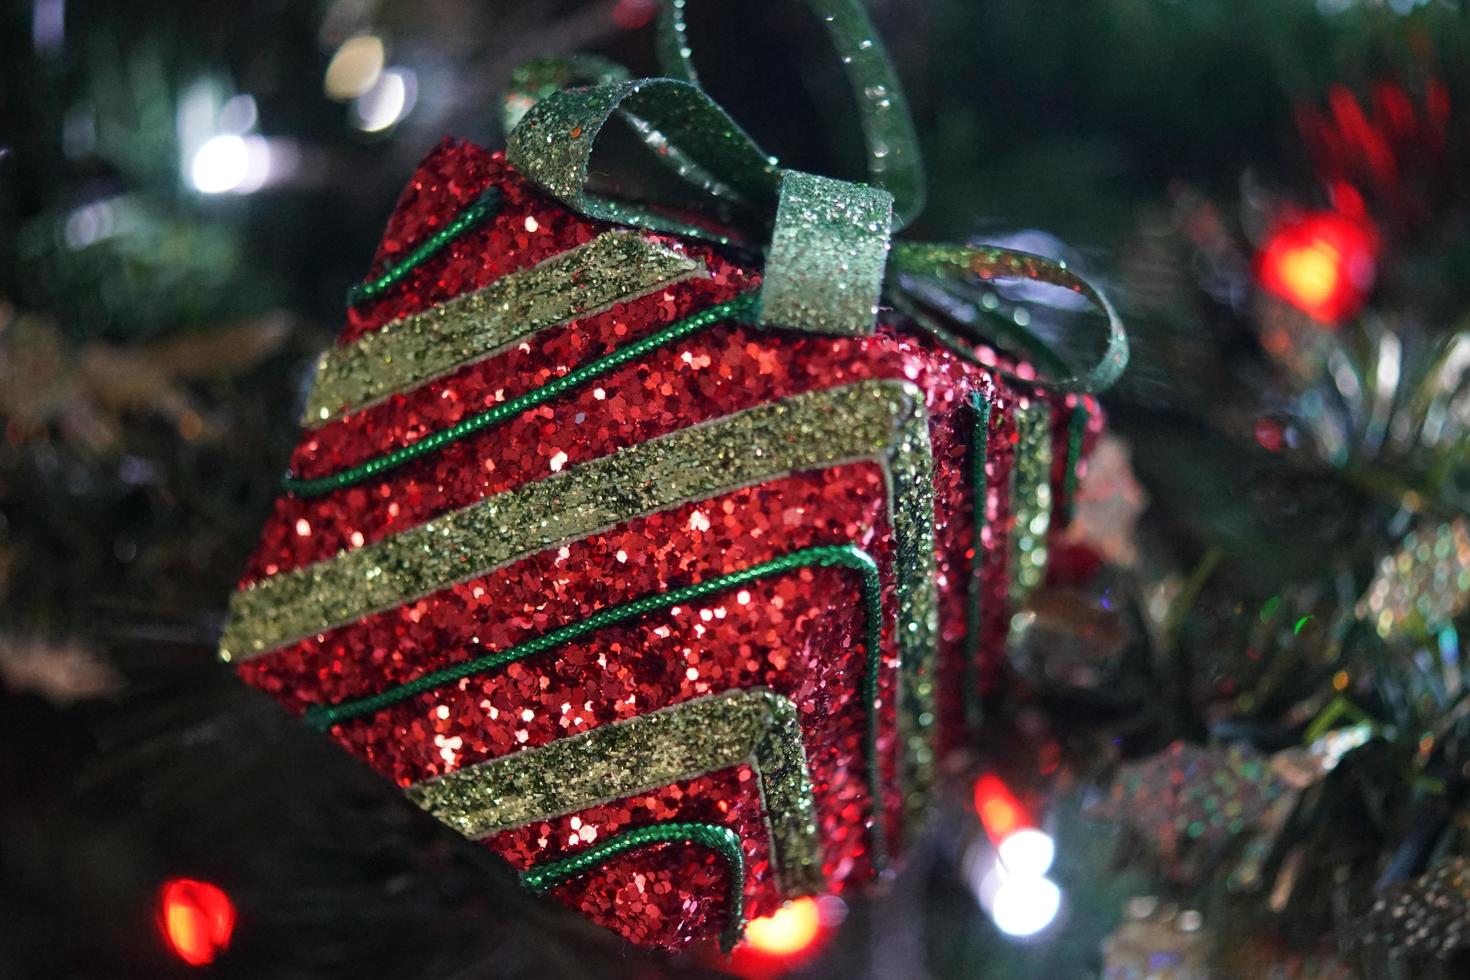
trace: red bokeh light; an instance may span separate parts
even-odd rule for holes
[[[747,924],[744,940],[752,949],[769,955],[789,956],[807,949],[817,938],[821,930],[820,912],[815,898],[806,897],[793,900],[772,914],[755,919]]]
[[[728,958],[717,964],[721,970],[744,980],[771,980],[810,960],[820,951],[845,914],[845,905],[832,895],[819,898],[803,897],[788,902],[774,913],[753,919],[747,923],[742,941]]]
[[[1263,288],[1320,322],[1335,325],[1360,310],[1372,285],[1375,273],[1377,242],[1373,230],[1364,222],[1333,212],[1312,212],[1281,222],[1271,232],[1259,258],[1258,275]]]
[[[201,966],[213,962],[229,945],[237,915],[233,903],[224,891],[208,882],[184,878],[174,878],[166,881],[161,890],[158,917],[160,929],[170,948],[181,960],[192,966]]]
[[[983,826],[992,843],[997,844],[1016,830],[1033,825],[1023,805],[998,776],[986,772],[977,779],[974,786],[974,806]]]
[[[611,17],[618,28],[625,30],[633,30],[646,26],[658,12],[658,0],[619,0],[612,12]]]

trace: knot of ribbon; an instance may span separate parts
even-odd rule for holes
[[[666,77],[632,79],[618,64],[588,56],[534,61],[517,69],[504,105],[508,160],[524,176],[583,216],[658,232],[669,232],[726,245],[757,242],[765,261],[756,315],[757,323],[827,334],[862,335],[874,332],[880,303],[887,301],[923,323],[979,321],[984,295],[978,287],[991,280],[1034,280],[1059,286],[1085,297],[1108,321],[1104,352],[1087,368],[1077,370],[1038,335],[1017,325],[1002,339],[1021,346],[1045,373],[1027,383],[1062,391],[1097,391],[1112,385],[1128,363],[1127,335],[1112,305],[1096,288],[1058,261],[1012,249],[892,240],[921,210],[925,195],[923,167],[914,125],[896,73],[859,0],[804,0],[823,24],[847,75],[856,102],[866,147],[868,182],[851,182],[780,167],[698,84],[685,19],[688,0],[664,0],[659,25],[660,62]],[[591,155],[606,124],[616,116],[627,124],[663,165],[696,191],[695,215],[597,193],[591,186]]]

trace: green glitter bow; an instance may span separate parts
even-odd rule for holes
[[[698,85],[685,25],[686,0],[664,0],[660,25],[660,55],[667,77],[632,79],[616,64],[590,57],[534,61],[517,71],[505,103],[508,159],[518,171],[575,211],[592,218],[725,244],[764,242],[764,270],[756,318],[761,324],[824,333],[863,335],[873,332],[880,301],[900,308],[941,339],[951,336],[940,320],[963,325],[984,321],[996,299],[975,287],[990,280],[1039,280],[1071,290],[1091,301],[1108,319],[1105,353],[1090,368],[1074,372],[1042,337],[1020,325],[1005,328],[1002,338],[1022,347],[1049,376],[1026,383],[1067,391],[1097,391],[1113,383],[1128,363],[1128,342],[1120,320],[1103,294],[1060,262],[1009,249],[890,241],[921,209],[925,193],[921,157],[912,119],[893,67],[859,0],[805,0],[823,23],[846,71],[858,108],[867,151],[868,183],[849,182],[782,168]],[[590,158],[606,123],[615,116],[627,123],[661,163],[698,192],[698,215],[689,218],[648,203],[605,196],[591,189]]]

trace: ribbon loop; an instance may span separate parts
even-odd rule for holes
[[[778,208],[761,291],[760,322],[765,325],[786,326],[811,332],[862,335],[873,331],[886,266],[894,198],[886,190],[793,171],[783,171]]]
[[[520,64],[513,70],[501,106],[502,132],[510,134],[533,105],[561,90],[576,85],[596,85],[626,81],[630,74],[624,66],[600,56],[585,54],[574,54],[565,56],[537,58]]]
[[[908,225],[923,208],[926,194],[922,156],[908,105],[900,82],[885,49],[860,0],[805,0],[807,6],[822,22],[847,75],[859,113],[867,151],[867,168],[870,182],[888,191],[894,198],[894,232]],[[660,21],[659,42],[661,66],[667,75],[694,84],[698,83],[686,26],[687,0],[665,0]]]
[[[1073,272],[1063,263],[1029,253],[1003,248],[908,242],[893,244],[890,266],[896,274],[935,279],[941,284],[1001,280],[1020,280],[1044,282],[1071,290],[1088,299],[1106,318],[1108,331],[1105,350],[1098,360],[1086,370],[1055,378],[1019,379],[1030,385],[1063,392],[1096,392],[1110,387],[1121,375],[1129,360],[1129,346],[1126,330],[1110,301],[1089,282]],[[1040,359],[1055,364],[1067,363],[1041,337],[1028,332],[1024,341]]]
[[[715,103],[695,85],[675,79],[647,78],[555,92],[531,106],[507,139],[507,159],[517,170],[578,212],[593,218],[729,243],[728,237],[646,205],[598,195],[588,190],[590,155],[606,121],[616,113],[626,115],[646,142],[685,180],[709,195],[763,220],[774,210],[780,182],[774,161]]]

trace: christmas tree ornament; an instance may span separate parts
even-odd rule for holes
[[[1354,945],[1379,951],[1402,967],[1405,963],[1453,960],[1463,966],[1470,951],[1470,862],[1461,856],[1443,860],[1417,879],[1394,886],[1379,898],[1354,931]]]
[[[1221,974],[1210,966],[1210,956],[1214,943],[1213,933],[1204,928],[1201,912],[1190,909],[1182,910],[1175,904],[1162,902],[1155,896],[1139,896],[1124,902],[1124,921],[1103,942],[1103,979],[1108,980],[1212,980]]]
[[[1243,743],[1217,748],[1177,742],[1157,754],[1123,765],[1108,794],[1087,809],[1090,817],[1122,823],[1153,849],[1166,875],[1177,882],[1196,883],[1228,862],[1229,885],[1236,891],[1255,891],[1264,886],[1263,870],[1276,850],[1282,832],[1307,791],[1335,768],[1344,755],[1368,741],[1373,731],[1367,723],[1329,732],[1311,744],[1264,756]]]
[[[1115,380],[1127,358],[1127,342],[1107,300],[1061,263],[1005,249],[891,241],[922,203],[921,167],[902,93],[865,15],[852,0],[814,2],[853,81],[868,144],[869,184],[782,170],[694,84],[680,2],[667,5],[663,28],[669,78],[630,79],[600,63],[540,64],[518,74],[504,154],[449,139],[423,161],[390,219],[370,278],[353,291],[344,334],[322,358],[286,482],[235,597],[219,650],[238,672],[401,786],[412,801],[517,866],[526,881],[644,946],[737,939],[744,917],[770,915],[792,897],[841,891],[878,873],[918,826],[938,757],[963,741],[970,704],[998,662],[1017,606],[1040,582],[1102,420],[1092,392]],[[997,305],[1001,280],[1046,282],[1097,306],[1108,326],[1104,353],[1082,371],[1027,331],[1011,330],[1036,366],[976,333],[977,309]],[[677,209],[610,193],[588,165],[604,125],[625,122],[692,191]]]
[[[1385,639],[1402,635],[1414,640],[1422,640],[1448,626],[1470,606],[1470,521],[1461,518],[1417,528],[1408,533],[1395,551],[1383,556],[1372,580],[1357,606],[1357,615],[1372,626]]]

